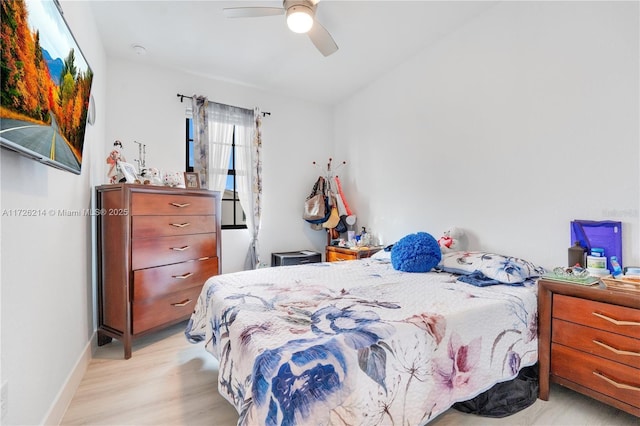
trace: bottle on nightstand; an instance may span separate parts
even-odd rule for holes
[[[611,266],[612,270],[612,274],[615,278],[616,277],[622,274],[622,269],[618,261],[616,256],[611,256],[610,261]]]
[[[568,249],[568,266],[571,267],[578,265],[584,268],[586,263],[586,249],[581,246],[579,241],[576,241],[573,246]]]

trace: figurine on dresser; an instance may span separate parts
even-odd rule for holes
[[[113,145],[113,148],[106,160],[107,165],[107,179],[108,183],[113,184],[118,183],[118,168],[117,166],[118,162],[126,162],[123,151],[122,143],[118,140],[116,140]]]

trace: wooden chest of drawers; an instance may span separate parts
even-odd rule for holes
[[[622,291],[596,287],[588,287],[545,280],[539,280],[539,323],[540,399],[547,400],[549,396],[549,382],[553,381],[640,417],[640,295]]]
[[[335,246],[327,245],[326,250],[325,256],[326,262],[342,261],[349,260],[355,260],[370,257],[377,252],[383,248],[381,247],[373,247],[358,249],[358,250],[347,248]]]
[[[123,342],[125,357],[130,359],[132,340],[140,335],[157,330],[188,318],[194,309],[197,298],[206,279],[219,273],[220,241],[220,197],[212,191],[126,184],[97,186],[98,300],[98,344],[102,345],[116,338]]]

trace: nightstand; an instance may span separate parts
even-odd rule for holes
[[[581,285],[542,279],[538,282],[540,399],[549,400],[549,382],[554,382],[620,409],[636,416],[640,416],[640,294],[597,286],[586,287]]]
[[[326,254],[325,258],[327,262],[341,261],[350,260],[354,260],[371,257],[374,254],[382,249],[382,247],[374,247],[350,248],[335,246],[328,245],[326,248]]]

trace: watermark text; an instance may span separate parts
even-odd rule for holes
[[[99,216],[125,216],[129,214],[129,209],[93,209],[89,208],[83,209],[57,209],[53,208],[43,209],[19,208],[14,208],[12,209],[3,209],[1,212],[1,217],[76,217]]]

